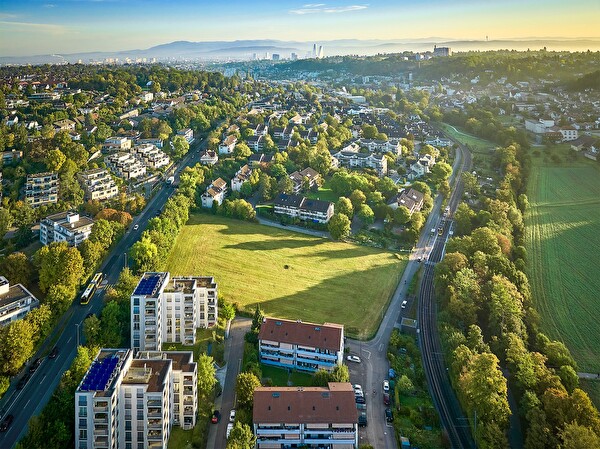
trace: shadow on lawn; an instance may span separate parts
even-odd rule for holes
[[[253,302],[245,305],[246,311],[254,311],[258,303],[265,314],[269,316],[294,320],[300,319],[304,321],[316,323],[332,322],[346,325],[345,333],[352,337],[370,338],[376,333],[384,311],[400,280],[405,265],[396,259],[394,263],[336,276],[325,279],[316,285],[296,293],[261,302]],[[387,295],[382,298],[385,288]]]
[[[237,244],[227,245],[223,248],[232,249],[237,249],[255,251],[262,251],[279,250],[283,248],[299,248],[316,246],[328,242],[326,240],[315,238],[297,238],[295,239],[275,239],[264,241],[254,241],[242,242]]]
[[[326,250],[310,253],[312,254],[301,254],[296,257],[312,258],[335,259],[371,256],[383,250],[373,249],[369,252],[369,248],[351,244],[349,244],[348,247],[337,250]],[[391,252],[389,256],[395,260],[397,260]]]

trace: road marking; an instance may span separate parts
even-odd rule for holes
[[[24,407],[24,409],[26,409],[28,404],[30,403],[31,399],[29,399],[26,403]]]
[[[70,337],[67,341],[68,344],[72,339],[72,337]]]
[[[383,343],[380,343],[379,347],[378,348],[378,349],[380,353],[383,349],[383,345],[384,347]]]
[[[365,349],[363,349],[363,353],[364,352],[368,354],[367,359],[370,359],[371,355],[371,352]]]
[[[44,379],[46,378],[47,374],[44,374],[44,375],[41,379],[39,383],[41,385]]]

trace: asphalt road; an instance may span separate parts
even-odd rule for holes
[[[29,366],[13,380],[11,386],[0,402],[1,419],[8,414],[13,414],[14,420],[8,431],[0,434],[0,449],[8,449],[14,447],[18,440],[25,435],[29,419],[34,415],[38,415],[49,400],[59,383],[63,373],[69,368],[76,354],[80,335],[80,328],[83,321],[89,313],[99,314],[103,306],[104,290],[97,292],[89,304],[84,306],[74,303],[33,358],[44,357],[42,363],[22,390],[16,390],[15,385]],[[175,190],[172,186],[161,185],[140,215],[135,218],[130,228],[106,258],[100,269],[106,276],[106,284],[114,284],[126,262],[126,255],[131,245],[137,241],[148,223],[164,205]],[[179,174],[184,167],[194,165],[199,161],[199,150],[206,145],[205,140],[194,145],[183,160],[179,163],[174,172],[177,182]],[[57,357],[51,360],[45,356],[51,351],[53,340],[59,351]],[[132,230],[135,224],[140,225],[136,231]]]

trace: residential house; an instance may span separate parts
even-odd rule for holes
[[[317,186],[320,179],[320,174],[310,167],[308,167],[301,171],[296,171],[289,175],[289,177],[292,181],[294,186],[293,189],[293,193],[297,194],[301,191],[304,186],[305,179],[309,189]]]
[[[246,138],[246,143],[251,150],[255,152],[262,151],[264,147],[264,139],[263,135],[253,135],[255,136],[250,136]]]
[[[219,154],[229,154],[233,153],[236,144],[238,140],[234,135],[228,135],[222,142],[219,146],[218,149]]]
[[[311,221],[317,223],[328,223],[334,212],[334,204],[326,201],[311,199],[298,195],[289,195],[282,193],[276,197],[273,204],[275,214],[280,214],[306,221]]]
[[[25,191],[27,203],[34,207],[50,204],[54,204],[58,201],[59,183],[58,174],[47,172],[45,173],[33,174],[27,176],[26,187]]]
[[[168,272],[157,273],[153,272],[147,272],[142,276],[131,297],[131,345],[134,350],[160,350],[163,343],[180,343],[186,345],[193,345],[196,341],[196,329],[212,327],[218,322],[218,289],[213,277],[176,277],[171,279]]]
[[[68,119],[65,119],[54,122],[53,124],[56,131],[70,131],[75,130],[76,123],[73,121]]]
[[[360,147],[365,148],[369,150],[369,152],[383,153],[390,152],[398,156],[401,152],[401,147],[398,140],[389,140],[367,139],[358,139],[357,143]]]
[[[160,149],[162,149],[164,144],[163,140],[159,138],[139,138],[135,141],[137,145],[150,144],[155,146]]]
[[[419,191],[412,188],[408,190],[404,189],[399,193],[391,199],[391,201],[387,204],[394,210],[401,206],[403,206],[407,208],[411,214],[417,211],[420,211],[423,205],[424,195]]]
[[[412,164],[407,172],[407,178],[411,181],[422,177],[429,173],[431,169],[435,163],[435,157],[429,154],[424,154],[426,155],[421,156],[417,161]]]
[[[207,150],[201,155],[200,160],[201,164],[206,165],[213,165],[217,163],[219,158],[216,152],[212,150]]]
[[[84,200],[100,200],[100,201],[112,198],[118,195],[119,190],[115,182],[106,169],[97,168],[78,173],[77,177],[85,193]]]
[[[40,222],[40,241],[43,245],[47,245],[53,242],[58,242],[65,241],[70,246],[76,247],[89,237],[95,221],[88,217],[81,216],[76,212],[67,211],[54,214],[47,217]]]
[[[270,155],[262,153],[256,153],[258,154],[253,154],[248,158],[248,163],[252,169],[257,168],[265,168],[272,164],[273,160],[273,155]]]
[[[246,164],[239,169],[234,176],[231,181],[231,187],[232,191],[239,192],[243,183],[249,179],[251,175],[253,170]]]
[[[211,183],[201,197],[202,207],[211,208],[215,202],[220,206],[224,200],[225,196],[227,192],[227,183],[223,179],[219,178]]]
[[[358,411],[356,407],[354,389],[350,383],[336,383],[330,382],[327,387],[260,387],[255,389],[253,397],[253,430],[257,439],[256,449],[266,449],[294,447],[340,449],[358,448]]]
[[[22,159],[23,153],[22,151],[18,151],[18,150],[13,149],[10,151],[6,151],[2,152],[2,164],[3,166],[10,165],[17,163]]]
[[[194,131],[190,128],[186,128],[181,130],[177,131],[177,135],[184,137],[188,143],[189,144],[191,145],[195,140],[193,132]]]
[[[10,285],[8,280],[4,277],[0,275],[0,327],[22,318],[34,308],[39,307],[39,300],[21,284]]]
[[[126,137],[114,136],[106,139],[103,145],[103,150],[113,151],[117,151],[130,150],[132,146],[132,141]]]

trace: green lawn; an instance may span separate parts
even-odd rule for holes
[[[580,371],[600,372],[600,346],[597,341],[600,330],[600,302],[597,295],[600,290],[600,277],[597,263],[600,250],[600,165],[591,161],[581,160],[566,163],[564,158],[560,164],[545,163],[543,157],[533,157],[528,187],[530,207],[526,217],[526,224],[528,259],[528,274],[544,331],[554,338],[565,342],[579,365]]]
[[[492,159],[495,148],[499,146],[490,141],[482,139],[468,133],[463,129],[442,123],[440,125],[444,132],[452,138],[464,145],[469,149],[473,156],[475,166],[483,168],[483,173],[481,174],[489,175],[493,173],[492,164]]]
[[[329,179],[323,183],[323,184],[318,190],[317,192],[309,192],[305,195],[309,198],[314,199],[319,199],[324,201],[328,201],[336,203],[339,199],[339,195],[335,194],[331,189],[329,185]]]
[[[288,386],[288,381],[291,382],[291,386],[310,386],[312,383],[312,375],[308,373],[293,371],[288,374],[288,371],[284,369],[272,366],[261,364],[261,369],[263,378],[270,378],[273,386]]]
[[[205,214],[193,215],[180,233],[165,266],[173,275],[213,275],[218,284],[220,297],[237,305],[241,309],[251,313],[258,303],[267,315],[319,323],[328,321],[344,324],[348,335],[367,337],[375,333],[383,312],[406,266],[406,257],[382,250],[328,240],[261,225]]]

